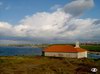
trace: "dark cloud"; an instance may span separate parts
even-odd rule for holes
[[[75,0],[70,3],[64,6],[64,8],[62,9],[64,12],[72,14],[74,16],[78,16],[84,12],[88,9],[89,9],[94,6],[94,4],[93,0]]]
[[[74,23],[74,25],[72,24],[71,26],[70,24],[66,30],[67,31],[75,31],[73,30],[77,29],[77,27]]]
[[[94,21],[93,25],[100,25],[100,20],[95,20],[97,21]]]

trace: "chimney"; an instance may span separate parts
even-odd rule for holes
[[[80,48],[79,43],[79,41],[77,41],[75,47],[76,48]]]

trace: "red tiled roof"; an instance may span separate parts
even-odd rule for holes
[[[82,52],[87,51],[87,50],[80,48],[74,48],[73,46],[69,45],[54,45],[50,46],[44,49],[43,51],[46,52]]]

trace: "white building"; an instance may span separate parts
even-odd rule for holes
[[[87,50],[83,49],[79,47],[79,42],[77,42],[75,47],[70,45],[53,45],[48,47],[43,50],[44,56],[48,56],[57,57],[62,57],[75,58],[86,58],[87,56]]]

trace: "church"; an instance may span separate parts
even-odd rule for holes
[[[76,42],[76,46],[75,47],[70,45],[63,45],[57,44],[59,45],[53,45],[49,46],[43,50],[43,55],[46,56],[57,57],[61,57],[74,58],[87,58],[87,50],[82,48],[80,48],[79,43],[80,42]]]

